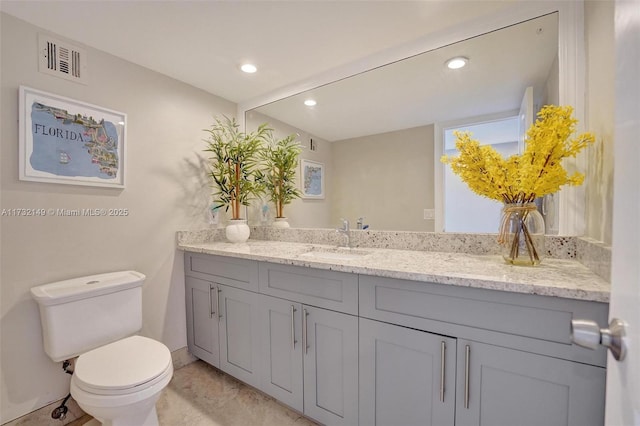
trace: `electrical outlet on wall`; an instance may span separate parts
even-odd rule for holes
[[[424,209],[424,219],[427,220],[434,220],[435,218],[435,210],[433,209]]]
[[[207,209],[208,217],[208,221],[210,225],[218,225],[220,220],[220,208],[213,205],[210,205]]]

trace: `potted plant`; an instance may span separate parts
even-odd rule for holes
[[[210,152],[209,163],[210,168],[209,175],[213,181],[216,190],[214,194],[214,208],[225,208],[225,212],[231,210],[231,224],[227,226],[226,233],[227,239],[232,242],[243,242],[247,240],[250,232],[245,219],[241,219],[241,206],[247,206],[251,198],[260,192],[260,186],[255,180],[257,169],[258,156],[262,145],[270,131],[266,123],[259,126],[256,131],[249,133],[241,132],[235,119],[224,116],[223,119],[216,118],[211,128],[204,130],[208,135],[206,152]]]
[[[275,140],[271,133],[269,139],[261,151],[262,169],[258,175],[258,179],[269,198],[275,205],[276,215],[274,227],[288,228],[289,226],[283,211],[285,205],[290,204],[295,198],[300,198],[301,194],[295,182],[295,177],[298,165],[298,158],[302,150],[299,143],[295,140],[297,135],[292,134],[283,139]]]

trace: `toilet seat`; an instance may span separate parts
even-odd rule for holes
[[[168,349],[164,344],[142,336],[132,336],[98,348],[81,355],[76,362],[72,380],[77,387],[87,393],[97,395],[122,395],[140,392],[166,380],[173,372],[171,355]]]

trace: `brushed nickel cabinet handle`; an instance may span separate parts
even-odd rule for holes
[[[221,319],[222,319],[222,313],[220,307],[220,294],[222,291],[219,287],[216,293],[216,304],[218,312],[218,318]]]
[[[209,318],[212,319],[215,312],[213,307],[212,292],[215,288],[215,287],[210,285],[209,292],[209,314]]]
[[[441,343],[441,361],[440,384],[440,401],[444,403],[445,381],[445,360],[446,344],[443,340]]]
[[[308,344],[307,325],[307,318],[309,314],[307,310],[303,308],[303,349],[305,354],[309,353],[308,352]]]
[[[466,344],[465,353],[465,383],[464,408],[469,410],[469,391],[470,393],[469,385],[470,363],[470,346]]]
[[[295,350],[295,344],[297,343],[295,339],[295,320],[294,315],[296,311],[295,306],[291,304],[291,333],[292,349]]]

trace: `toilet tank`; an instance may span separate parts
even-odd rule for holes
[[[142,285],[146,275],[133,271],[121,271],[76,278],[35,287],[31,289],[32,296],[38,302],[43,333],[44,349],[48,356],[56,362],[72,358],[92,349],[115,341],[136,333],[142,326]]]

